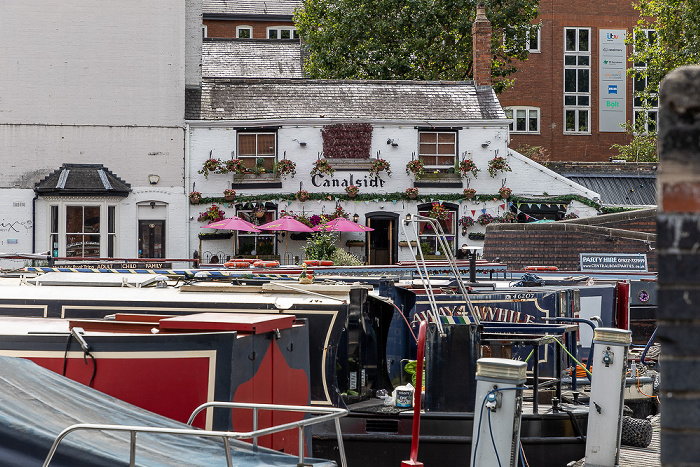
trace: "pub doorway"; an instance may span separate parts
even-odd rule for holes
[[[397,229],[398,225],[398,214],[392,214],[384,212],[368,213],[366,216],[367,220],[366,224],[374,230],[369,232],[368,250],[367,252],[368,264],[375,265],[389,265],[397,263],[398,235]]]
[[[139,258],[165,258],[165,220],[139,220],[139,227],[138,248]]]

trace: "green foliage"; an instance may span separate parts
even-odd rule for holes
[[[311,78],[334,79],[390,79],[463,81],[472,78],[472,40],[471,31],[477,3],[470,0],[305,0],[303,7],[296,11],[294,21],[309,55],[305,63],[305,70]],[[495,0],[488,3],[486,14],[492,25],[492,74],[496,93],[504,90],[511,82],[505,78],[515,71],[514,61],[527,59],[524,37],[529,30],[533,35],[538,26],[530,24],[537,15],[538,0]]]
[[[360,258],[355,255],[340,248],[337,248],[332,254],[330,259],[333,261],[334,265],[345,266],[357,266],[364,265]]]
[[[336,244],[337,242],[337,238],[336,233],[324,231],[314,232],[303,248],[306,260],[332,260],[333,253],[337,250]]]
[[[642,119],[638,119],[634,126],[629,121],[621,125],[629,135],[633,135],[630,143],[626,145],[614,144],[610,149],[617,149],[619,157],[629,162],[654,162],[658,161],[657,150],[657,135],[655,131],[646,131],[644,123]]]

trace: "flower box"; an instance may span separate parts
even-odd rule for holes
[[[357,240],[350,240],[346,241],[346,246],[349,247],[363,247],[366,245],[365,241]]]
[[[407,241],[399,241],[399,247],[409,247],[409,242]],[[418,242],[416,241],[410,241],[410,246],[412,247],[416,247],[418,246]]]

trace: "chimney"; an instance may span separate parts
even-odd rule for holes
[[[491,86],[491,39],[492,31],[491,24],[486,16],[484,3],[480,2],[477,6],[476,11],[476,17],[472,27],[473,49],[473,78],[476,86]]]

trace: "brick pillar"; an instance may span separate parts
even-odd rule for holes
[[[659,207],[657,222],[657,241],[659,268],[659,303],[657,317],[657,341],[662,344],[661,367],[661,461],[664,466],[683,466],[700,465],[700,351],[700,229],[700,66],[689,66],[676,69],[667,75],[660,88],[660,103],[658,145],[660,164],[658,179]]]
[[[491,86],[491,37],[492,31],[491,24],[485,13],[485,7],[483,3],[478,3],[476,11],[477,11],[475,20],[472,26],[473,52],[473,78],[477,86]]]

